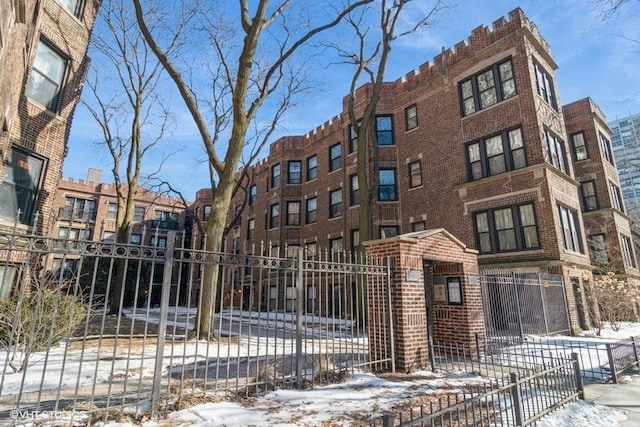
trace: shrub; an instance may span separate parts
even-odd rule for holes
[[[29,291],[12,298],[0,300],[0,344],[8,349],[11,354],[9,364],[15,372],[23,371],[27,366],[32,353],[44,350],[57,344],[75,330],[81,323],[87,313],[87,309],[82,296],[38,284]]]

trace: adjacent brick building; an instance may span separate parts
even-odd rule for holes
[[[77,104],[89,61],[86,55],[91,29],[101,0],[0,0],[0,98],[0,175],[2,179],[0,190],[0,228],[16,228],[25,231],[31,227],[33,231],[45,234],[49,232],[53,215],[53,195],[60,180],[72,115]],[[0,295],[5,295],[10,288],[15,270],[9,263],[2,267]]]
[[[61,180],[54,199],[53,208],[56,213],[51,235],[55,237],[63,238],[89,240],[97,242],[114,241],[116,232],[117,198],[115,186],[101,182],[102,171],[90,168],[87,181],[69,178]],[[189,229],[190,220],[182,200],[142,189],[138,191],[134,204],[133,222],[129,234],[129,243],[149,246],[166,247],[167,235],[171,230],[178,233],[178,245],[185,243],[188,247],[191,235]],[[79,256],[68,256],[65,258],[53,259],[50,267],[54,269],[63,268],[76,271]],[[154,283],[161,283],[162,279],[154,279]]]
[[[474,29],[471,36],[400,79],[384,84],[370,140],[377,148],[369,151],[374,200],[371,211],[372,236],[358,236],[358,195],[355,144],[347,113],[347,97],[343,101],[343,112],[306,135],[283,137],[271,145],[269,156],[249,170],[247,205],[243,207],[246,194],[237,194],[232,211],[242,210],[241,218],[231,236],[242,241],[271,242],[277,250],[289,246],[304,246],[309,254],[322,248],[350,252],[362,241],[390,237],[408,232],[444,228],[469,248],[478,249],[480,269],[552,273],[564,276],[572,325],[578,326],[576,305],[581,305],[582,293],[573,293],[593,278],[587,236],[605,231],[613,243],[628,230],[628,219],[615,204],[608,181],[618,186],[613,163],[606,162],[606,145],[598,145],[596,132],[609,139],[610,131],[598,109],[589,99],[561,108],[554,73],[556,67],[549,46],[520,8],[513,10],[506,19],[497,19],[491,28],[483,26]],[[602,212],[582,215],[580,186],[583,180],[594,180],[602,198]],[[574,161],[570,137],[582,132],[589,146],[590,158]],[[370,85],[359,88],[355,94],[360,110],[371,93]],[[630,274],[638,274],[636,267],[616,260],[616,265]]]

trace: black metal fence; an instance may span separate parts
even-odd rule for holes
[[[159,413],[162,395],[179,406],[183,397],[219,389],[250,394],[280,386],[312,386],[333,373],[393,366],[392,344],[377,350],[374,356],[369,350],[369,334],[391,330],[390,270],[386,259],[347,260],[328,253],[304,254],[300,248],[252,248],[247,252],[215,253],[186,247],[175,233],[166,234],[166,246],[144,246],[0,233],[0,279],[15,284],[10,295],[0,300],[0,419],[8,419],[10,411],[98,411],[126,406],[135,413]],[[219,266],[220,309],[202,313],[210,319],[215,340],[193,339],[193,332],[203,318],[197,315],[205,269],[212,264]],[[77,270],[56,269],[72,260]],[[120,289],[114,296],[112,288],[119,281]]]
[[[564,288],[562,277],[558,275],[531,273],[518,273],[502,271],[484,270],[480,278],[482,288],[483,308],[485,319],[486,336],[490,338],[502,339],[510,337],[521,339],[527,334],[543,334],[568,333],[570,328]]]
[[[406,403],[403,409],[383,416],[372,421],[370,425],[386,427],[425,426],[489,426],[493,425],[510,426],[522,426],[531,425],[554,410],[570,402],[585,398],[578,356],[574,353],[569,359],[565,358],[549,360],[544,368],[531,375],[525,375],[512,371],[507,378],[489,380],[486,384],[471,387],[424,405],[412,406]]]

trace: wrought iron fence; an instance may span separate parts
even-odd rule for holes
[[[487,337],[502,340],[510,338],[521,339],[527,334],[549,334],[569,332],[570,328],[564,288],[562,277],[558,275],[531,273],[516,273],[512,272],[485,270],[480,277],[485,318],[485,325]]]
[[[9,297],[0,299],[0,418],[7,419],[10,410],[53,411],[101,410],[116,407],[134,414],[158,412],[166,401],[175,406],[188,395],[226,389],[250,395],[277,386],[312,386],[351,369],[390,369],[393,365],[392,342],[370,353],[369,336],[393,335],[389,291],[390,270],[386,259],[349,259],[324,252],[307,257],[300,249],[284,251],[283,257],[267,246],[244,252],[214,253],[185,247],[175,233],[168,233],[166,248],[0,233],[0,278],[17,284]],[[219,269],[217,310],[198,314],[205,269],[215,264]],[[199,340],[192,337],[204,315],[210,319],[216,340]],[[73,259],[77,269],[71,273],[52,267]]]
[[[402,409],[395,413],[391,413],[372,421],[371,426],[393,427],[418,426],[488,426],[492,425],[511,426],[524,426],[533,424],[547,414],[567,403],[584,398],[584,391],[577,354],[573,354],[570,359],[564,358],[549,360],[545,368],[532,375],[525,375],[515,372],[510,373],[507,378],[495,379],[479,386],[471,386],[459,392],[448,394],[445,398],[432,401],[426,405],[413,405],[405,403]]]
[[[475,345],[471,346],[466,343],[433,343],[433,359],[432,371],[463,371],[493,378],[505,378],[513,372],[517,372],[521,375],[533,375],[547,368],[554,360],[566,358],[575,353],[581,365],[581,373],[584,379],[617,383],[620,374],[635,367],[640,367],[640,337],[635,337],[617,341],[585,339],[580,337],[528,336],[525,340],[496,342],[490,339],[481,339],[476,335]]]

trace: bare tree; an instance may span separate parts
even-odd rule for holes
[[[358,42],[358,50],[354,52],[345,50],[339,45],[334,45],[340,55],[346,62],[355,66],[355,71],[352,77],[348,102],[348,113],[351,126],[352,137],[357,137],[357,158],[359,205],[359,233],[361,243],[373,237],[371,229],[371,205],[376,196],[375,191],[378,187],[377,175],[369,176],[369,164],[378,165],[378,143],[374,129],[378,104],[383,86],[386,67],[392,47],[393,42],[399,38],[413,33],[429,25],[431,19],[445,6],[440,0],[435,1],[429,10],[405,28],[399,28],[400,20],[411,0],[382,0],[375,4],[350,15],[347,20],[355,35]],[[370,87],[370,97],[365,100],[357,99],[356,90],[364,77]],[[380,22],[376,25],[367,25],[368,15],[372,12],[376,13]]]
[[[171,153],[165,153],[156,170],[148,171],[143,176],[143,160],[162,140],[171,124],[171,117],[165,105],[165,94],[161,93],[162,67],[147,47],[136,23],[132,7],[125,3],[113,0],[106,0],[101,7],[92,39],[91,54],[94,59],[91,70],[91,75],[87,82],[89,90],[81,101],[101,128],[103,140],[113,161],[111,170],[115,185],[118,209],[116,220],[116,243],[128,243],[130,230],[133,219],[135,198],[140,188],[160,170],[163,162]],[[109,297],[111,313],[118,313],[122,305],[124,265],[117,269],[110,286]],[[167,50],[172,51],[176,46],[176,39],[170,41]],[[154,20],[154,27],[158,25],[159,20]]]
[[[198,129],[209,165],[213,198],[212,212],[206,223],[206,249],[214,252],[221,249],[227,217],[234,190],[237,186],[236,175],[244,151],[249,150],[248,159],[255,157],[266,143],[294,98],[304,87],[304,65],[296,62],[295,55],[311,45],[310,41],[322,33],[339,25],[348,14],[374,0],[349,0],[343,5],[340,0],[322,2],[281,0],[277,1],[259,0],[252,2],[240,0],[233,6],[227,2],[198,2],[173,4],[168,2],[133,0],[138,23],[146,41],[175,84]],[[218,265],[208,265],[202,277],[196,332],[199,338],[209,339],[214,338],[212,323],[217,290]],[[172,7],[176,18],[167,22],[160,32],[148,26],[148,18],[158,6]],[[167,32],[182,36],[190,48],[183,50],[183,56],[172,56],[167,50],[165,41]],[[170,26],[179,23],[191,11],[198,13],[200,26],[192,27],[188,33]],[[197,67],[192,58],[196,51],[202,58]],[[260,112],[270,115],[268,120],[261,116]],[[322,23],[315,23],[320,19],[327,19]],[[206,72],[197,74],[197,68]]]

